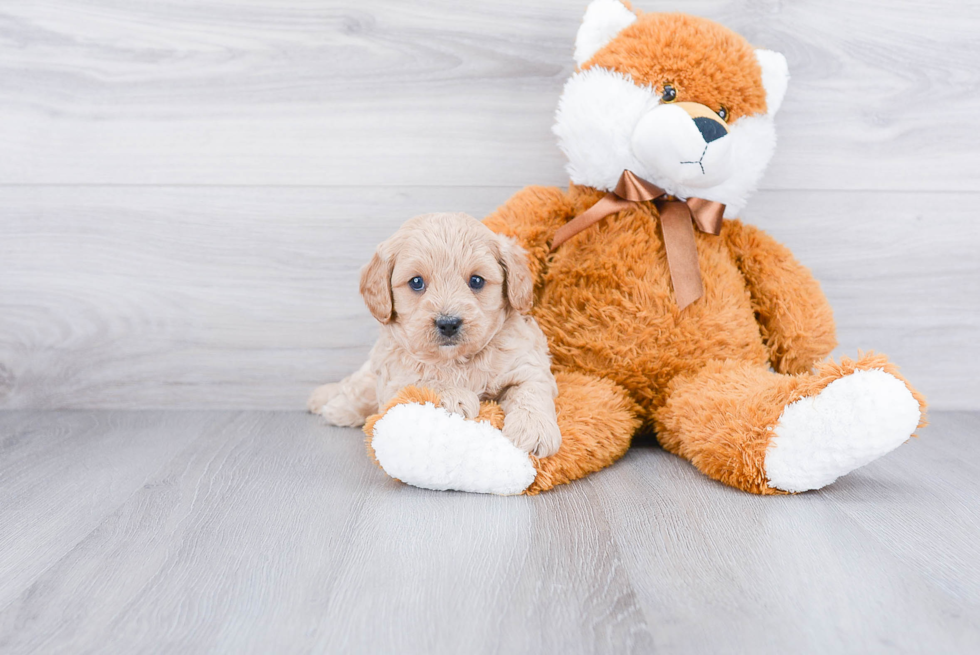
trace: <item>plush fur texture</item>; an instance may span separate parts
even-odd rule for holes
[[[565,88],[554,128],[568,157],[573,183],[568,190],[529,186],[484,221],[495,232],[515,239],[526,251],[534,288],[533,314],[548,339],[559,389],[556,401],[563,442],[556,455],[535,461],[537,476],[527,493],[542,491],[608,465],[622,454],[636,431],[654,431],[665,449],[686,459],[712,479],[752,493],[774,495],[816,488],[896,447],[924,423],[925,401],[882,354],[869,354],[837,363],[825,359],[836,344],[832,311],[816,280],[786,249],[763,232],[737,220],[725,220],[719,235],[695,234],[704,295],[682,311],[675,301],[655,203],[638,202],[582,231],[551,252],[555,231],[596,203],[626,168],[680,196],[695,189],[676,168],[658,168],[643,159],[643,139],[682,148],[659,133],[651,115],[669,132],[698,133],[683,122],[725,108],[727,135],[715,130],[712,145],[733,138],[734,173],[697,190],[696,196],[740,206],[756,183],[774,144],[772,117],[786,91],[785,59],[775,53],[754,50],[743,38],[710,21],[677,14],[639,14],[587,58]],[[607,0],[595,0],[582,27],[593,37],[615,23]],[[667,82],[677,90],[677,101],[696,103],[683,111],[661,104],[660,97]]]
[[[503,434],[519,448],[545,457],[556,452],[561,441],[553,403],[558,390],[551,371],[546,339],[534,320],[525,314],[532,299],[532,281],[523,250],[511,240],[496,234],[466,214],[430,214],[411,219],[380,246],[362,273],[361,292],[369,309],[383,327],[368,362],[344,381],[315,390],[308,407],[335,425],[357,426],[408,385],[425,385],[438,391],[442,408],[468,418],[476,418],[481,400],[497,400],[508,418]],[[439,322],[450,318],[458,323],[451,333],[439,328]],[[470,284],[475,275],[481,282],[477,289]],[[411,288],[414,279],[420,288]]]

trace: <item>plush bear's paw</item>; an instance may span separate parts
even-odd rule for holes
[[[431,403],[408,402],[391,407],[374,423],[371,444],[375,458],[388,475],[413,486],[437,490],[453,490],[504,495],[520,494],[534,481],[537,472],[527,454],[516,447],[488,422],[468,420]]]
[[[348,397],[342,393],[340,383],[330,383],[317,388],[311,395],[307,404],[308,410],[312,413],[320,415],[330,424],[343,427],[358,427],[364,424],[364,416],[352,408]]]
[[[820,488],[889,452],[905,442],[914,432],[921,418],[919,403],[901,380],[880,369],[855,371],[830,383],[816,395],[800,399],[786,406],[774,430],[775,434],[766,450],[765,467],[769,485],[782,491],[798,492]]]
[[[547,457],[556,453],[560,447],[562,439],[560,430],[555,420],[540,416],[525,410],[511,410],[505,414],[505,422],[502,432],[515,446],[538,457]]]

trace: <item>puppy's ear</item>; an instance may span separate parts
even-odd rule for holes
[[[504,293],[510,305],[518,312],[524,313],[531,309],[533,301],[533,279],[528,265],[526,252],[516,241],[511,238],[500,235],[495,235],[495,241],[498,252],[497,259],[504,273]]]
[[[374,254],[371,260],[361,271],[360,284],[360,292],[371,314],[379,321],[384,324],[388,323],[393,319],[394,313],[391,280],[395,258],[383,256],[383,243]]]

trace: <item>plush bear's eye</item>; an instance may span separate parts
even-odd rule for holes
[[[723,106],[721,106],[717,113],[721,120],[727,122],[728,116],[728,110]]]
[[[674,87],[670,84],[665,84],[663,90],[661,98],[663,102],[668,103],[675,101],[677,97],[677,93]]]
[[[419,292],[423,291],[425,287],[425,283],[423,278],[419,276],[415,276],[409,280],[408,284],[410,288],[414,291]]]
[[[485,283],[485,279],[477,275],[472,275],[469,280],[469,285],[472,290],[477,291],[483,288]]]

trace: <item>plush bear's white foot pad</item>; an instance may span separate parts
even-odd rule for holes
[[[856,371],[831,383],[815,396],[803,398],[786,406],[776,427],[765,458],[765,469],[770,486],[785,491],[796,492],[817,489],[895,449],[911,436],[920,421],[920,406],[902,381],[879,369]]]
[[[527,453],[521,450],[488,423],[467,420],[432,404],[405,403],[393,407],[375,424],[372,444],[377,460],[389,475],[413,486],[436,490],[452,490],[503,495],[521,494],[534,480],[537,473]]]

